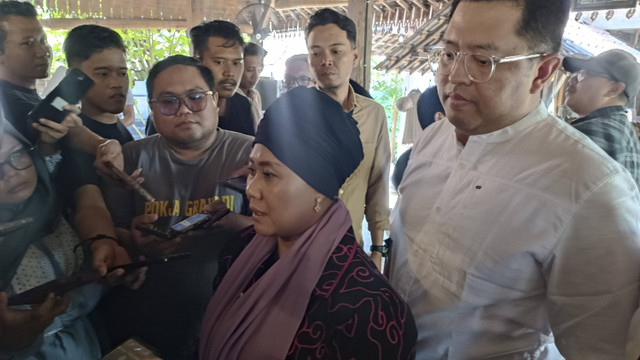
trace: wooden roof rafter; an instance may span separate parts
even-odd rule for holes
[[[385,52],[386,59],[377,65],[376,69],[385,71],[396,70],[402,71],[405,70],[412,72],[421,71],[425,72],[428,71],[429,61],[427,56],[416,57],[414,53],[422,53],[424,49],[437,44],[446,27],[446,21],[451,4],[445,4],[431,20],[427,22],[419,29],[415,33]]]

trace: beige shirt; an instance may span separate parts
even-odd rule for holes
[[[389,170],[391,157],[386,115],[383,107],[373,100],[354,93],[350,85],[345,111],[353,111],[352,117],[357,121],[364,153],[364,158],[352,175],[347,179],[340,192],[340,197],[346,205],[351,215],[354,232],[358,242],[362,245],[362,222],[365,214],[370,231],[381,230],[386,230],[390,229],[389,216],[390,212],[389,205]]]
[[[237,92],[249,99],[252,105],[252,112],[254,120],[254,130],[257,131],[257,127],[262,117],[262,107],[261,96],[259,92],[255,89],[251,89],[245,93],[245,92],[238,87]]]

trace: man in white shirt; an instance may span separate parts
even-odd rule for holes
[[[418,329],[417,359],[620,359],[624,354],[630,320],[638,307],[640,274],[640,195],[629,173],[581,133],[549,114],[540,100],[541,89],[561,64],[558,54],[571,0],[529,0],[489,1],[453,0],[450,24],[443,37],[443,50],[436,54],[438,91],[448,118],[425,129],[416,143],[399,190],[399,199],[392,215],[392,237],[394,241],[390,279],[396,291],[410,303]]]

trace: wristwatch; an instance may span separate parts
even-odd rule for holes
[[[392,239],[389,238],[384,241],[386,243],[383,245],[371,245],[370,248],[370,252],[377,252],[381,253],[382,257],[387,257],[389,250],[391,247],[392,243]]]

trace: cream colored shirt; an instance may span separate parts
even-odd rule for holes
[[[418,331],[417,359],[426,359],[622,359],[626,339],[638,341],[628,331],[632,316],[640,304],[640,194],[629,173],[585,136],[548,113],[541,102],[530,114],[514,124],[491,133],[471,136],[463,148],[457,141],[454,126],[446,119],[435,123],[422,132],[412,151],[410,160],[399,188],[399,198],[393,213],[390,284],[411,307]]]
[[[364,158],[361,163],[351,176],[347,179],[340,192],[340,197],[346,205],[351,215],[354,232],[358,242],[362,245],[362,224],[365,214],[370,231],[381,230],[386,230],[390,229],[389,216],[389,170],[391,158],[386,116],[384,109],[381,105],[370,99],[354,93],[350,85],[345,111],[353,111],[352,117],[356,120],[363,146]]]
[[[262,117],[262,107],[261,96],[259,92],[255,89],[251,89],[245,93],[245,92],[238,87],[237,92],[249,99],[252,105],[252,113],[254,121],[254,130],[257,131],[257,127]]]

